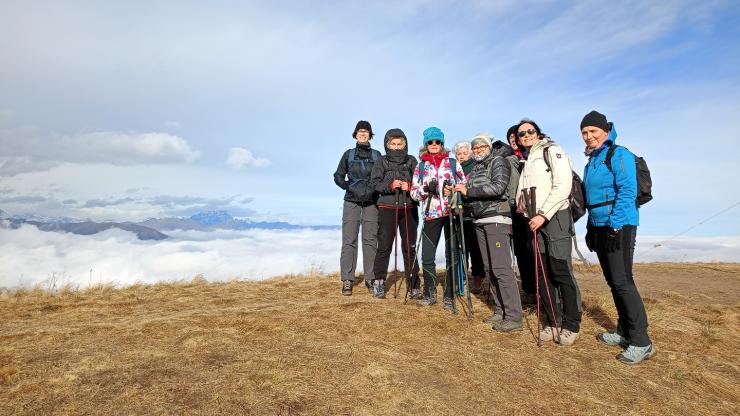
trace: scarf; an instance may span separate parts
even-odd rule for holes
[[[449,154],[448,152],[442,152],[435,154],[431,154],[427,152],[420,156],[422,160],[433,165],[438,170],[441,164],[444,159],[448,158]]]

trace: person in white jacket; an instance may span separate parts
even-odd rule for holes
[[[517,210],[529,219],[529,228],[532,233],[538,233],[539,249],[546,272],[547,285],[550,290],[549,297],[543,280],[539,284],[544,313],[543,327],[540,332],[540,340],[545,341],[553,340],[563,345],[571,345],[578,339],[582,311],[579,288],[573,274],[571,262],[571,239],[574,234],[574,228],[568,201],[572,185],[572,165],[570,159],[563,149],[542,133],[539,127],[534,121],[524,119],[517,126],[517,143],[523,151],[525,160],[517,191]],[[530,217],[526,209],[524,190],[531,194],[533,186],[536,200],[535,215]],[[555,305],[558,292],[562,298],[562,317],[554,317],[550,308],[557,310]],[[553,327],[557,325],[558,318],[562,318],[562,326],[559,339]],[[542,279],[541,268],[538,274]]]

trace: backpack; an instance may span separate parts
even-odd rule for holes
[[[650,172],[645,159],[634,154],[635,158],[637,182],[637,189],[636,204],[638,208],[645,204],[653,199],[651,191],[652,187],[652,182]],[[610,172],[614,173],[611,164],[611,160],[618,145],[611,145],[607,151],[605,163]],[[625,150],[629,151],[626,147]]]
[[[571,192],[568,199],[570,212],[574,223],[586,214],[587,210],[585,200],[585,195],[583,183],[579,175],[574,171],[572,171],[572,185]],[[549,158],[548,149],[555,143],[549,142],[553,144],[546,144],[543,150],[544,159],[549,171],[551,172],[551,166]]]
[[[366,172],[365,161],[371,161],[374,163],[380,156],[380,152],[375,149],[371,149],[371,159],[355,159],[356,152],[356,148],[349,149],[348,162],[348,175],[350,180],[352,184],[362,181],[367,181],[367,178],[352,178],[349,174],[351,171],[351,166],[356,163],[359,163],[361,166],[361,170],[364,177],[367,171]]]

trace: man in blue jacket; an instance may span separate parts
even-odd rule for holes
[[[597,334],[598,341],[607,345],[624,347],[625,351],[616,356],[619,361],[628,364],[636,364],[653,356],[656,351],[647,333],[648,322],[644,305],[633,278],[632,268],[639,214],[637,202],[637,181],[635,155],[625,148],[615,144],[617,134],[613,124],[602,114],[592,110],[583,119],[580,126],[589,159],[584,171],[583,178],[588,215],[586,242],[589,250],[596,252],[606,280],[611,289],[618,315],[617,331]],[[613,153],[608,161],[608,153]]]

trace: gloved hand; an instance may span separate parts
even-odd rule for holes
[[[604,233],[604,248],[607,253],[611,253],[620,250],[621,246],[621,229],[608,228]]]
[[[432,179],[424,186],[424,190],[428,193],[432,195],[437,196],[438,194],[438,184],[436,179]]]
[[[585,236],[585,242],[587,247],[590,252],[594,252],[594,251],[596,247],[596,237],[595,232],[592,227],[587,227],[587,232]]]

